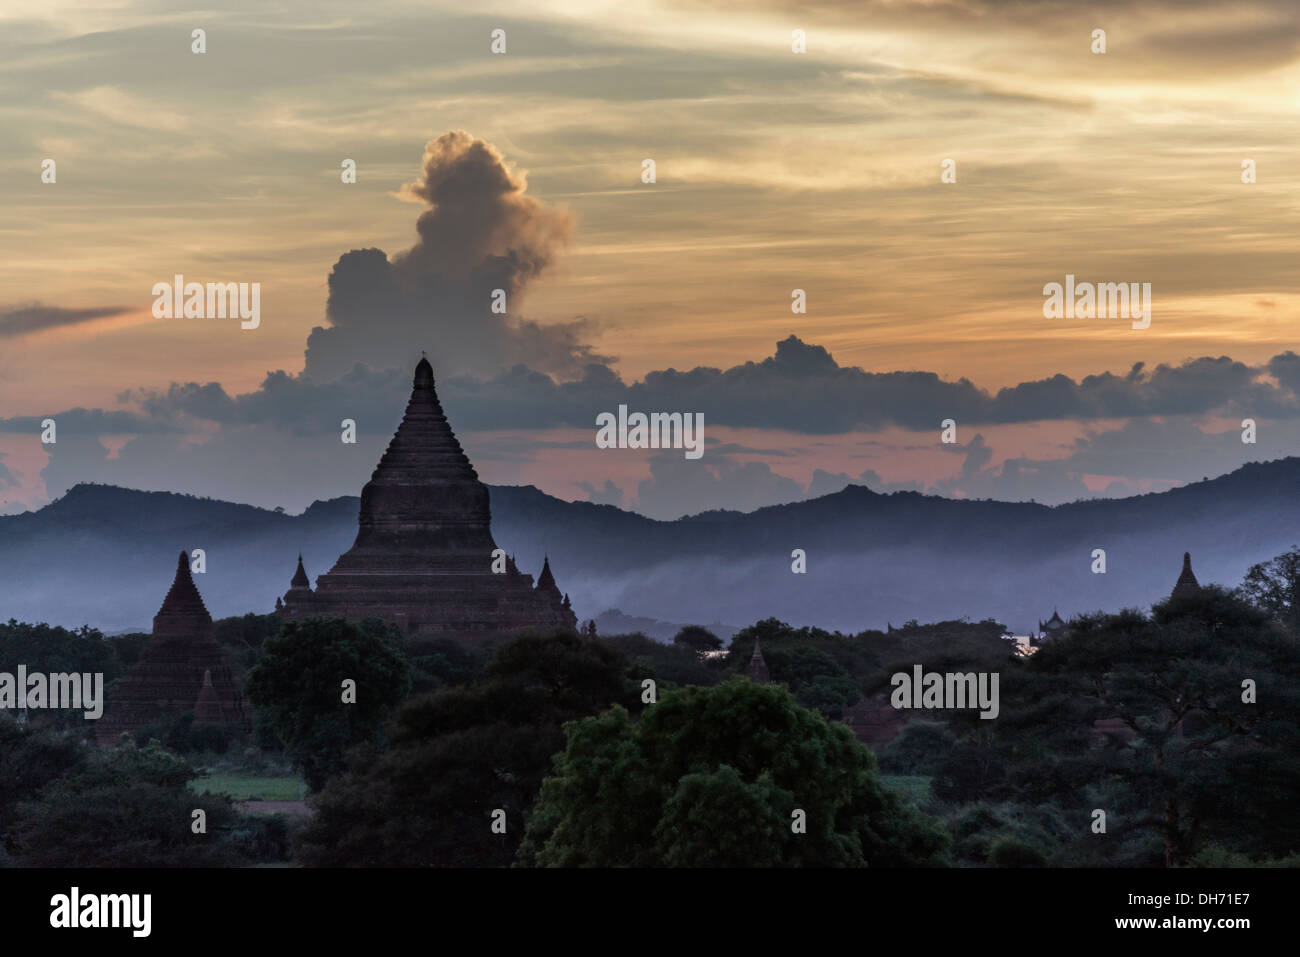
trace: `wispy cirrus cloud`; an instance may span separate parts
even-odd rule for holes
[[[20,305],[0,306],[0,338],[6,338],[118,316],[131,311],[131,307],[121,306],[106,306],[83,308],[68,308],[49,306],[38,303]]]

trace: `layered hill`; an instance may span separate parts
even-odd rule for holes
[[[606,505],[562,501],[531,487],[490,487],[492,535],[526,569],[540,568],[544,553],[582,620],[610,609],[663,622],[724,622],[742,626],[766,616],[849,631],[904,621],[994,617],[1021,633],[1052,613],[1148,606],[1171,591],[1188,550],[1200,581],[1237,585],[1249,565],[1273,557],[1300,541],[1300,458],[1246,465],[1233,473],[1165,492],[1124,499],[1099,499],[1057,506],[949,499],[912,493],[878,494],[858,485],[812,500],[744,513],[717,510],[664,523]],[[170,581],[178,549],[205,549],[206,573],[195,579],[214,617],[270,610],[288,587],[300,550],[313,582],[354,543],[359,506],[355,496],[318,502],[299,515],[177,494],[81,484],[39,511],[0,518],[0,616],[74,626],[86,623],[112,631],[146,627]],[[805,550],[807,574],[791,573],[792,550]],[[1106,550],[1106,575],[1092,574],[1094,548]]]

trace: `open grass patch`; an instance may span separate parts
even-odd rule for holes
[[[296,775],[282,776],[258,776],[246,772],[214,771],[206,776],[190,782],[190,787],[195,793],[202,794],[208,793],[225,795],[236,801],[258,800],[273,801],[298,801],[305,797],[306,787],[302,778]]]
[[[931,782],[933,777],[926,775],[887,775],[881,774],[880,779],[883,785],[899,794],[909,803],[922,808],[929,804],[932,797]]]

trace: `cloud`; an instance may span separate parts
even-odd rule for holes
[[[582,341],[592,326],[582,319],[545,325],[519,316],[527,285],[550,266],[572,234],[573,218],[567,211],[549,206],[528,195],[525,175],[508,167],[500,153],[489,144],[458,129],[426,144],[421,176],[401,189],[400,197],[427,205],[417,220],[418,243],[392,258],[376,248],[354,249],[339,258],[329,278],[327,312],[331,326],[314,328],[308,339],[304,376],[322,382],[340,377],[360,361],[374,370],[410,369],[422,344],[434,353],[435,368],[486,376],[524,361],[537,370],[571,378],[587,364],[608,362]],[[505,313],[493,311],[494,298],[504,294]]]
[[[897,426],[918,431],[936,429],[944,418],[953,417],[960,427],[1049,421],[1220,415],[1300,420],[1300,356],[1287,351],[1257,368],[1226,357],[1202,357],[1149,370],[1140,362],[1122,376],[1107,372],[1075,380],[1060,374],[988,393],[964,377],[950,382],[931,372],[870,372],[838,365],[825,348],[792,335],[777,344],[774,356],[722,370],[710,367],[652,372],[630,385],[606,365],[589,362],[575,379],[563,380],[521,363],[485,378],[460,373],[438,377],[438,391],[445,408],[460,429],[483,430],[594,427],[596,416],[626,403],[630,410],[703,412],[706,425],[778,429],[822,436]],[[188,419],[225,425],[266,423],[303,434],[337,431],[341,416],[387,423],[409,395],[412,357],[399,368],[378,371],[356,362],[332,381],[273,371],[256,391],[231,397],[219,383],[174,383],[166,390],[128,390],[118,397],[139,412],[70,411],[80,421],[97,415],[102,421],[101,431],[131,432],[179,429]],[[785,456],[784,450],[711,445],[710,452],[741,452]],[[39,418],[0,420],[0,430],[28,431]],[[435,356],[435,372],[444,368],[445,358]],[[971,451],[966,447],[943,446],[944,451]]]
[[[68,326],[123,314],[130,310],[126,306],[108,306],[74,309],[48,306],[37,303],[0,307],[0,338],[8,338],[39,331]]]
[[[56,436],[59,440],[66,435],[89,435],[93,436],[124,435],[178,431],[175,424],[159,418],[151,412],[143,414],[135,411],[121,410],[86,409],[80,406],[49,415],[12,417],[0,420],[0,432],[37,435],[41,432],[45,418],[53,418],[56,424]]]
[[[962,447],[939,447],[964,458],[958,475],[930,486],[943,494],[1064,500],[1088,494],[1083,475],[1159,481],[1239,463],[1241,451],[1201,432],[1191,418],[1227,415],[1300,423],[1300,356],[1286,351],[1258,367],[1220,355],[1072,378],[1058,373],[990,392],[968,378],[946,379],[926,370],[870,371],[840,364],[825,346],[792,334],[777,342],[771,355],[721,368],[661,369],[629,384],[590,345],[591,328],[581,320],[543,324],[519,316],[520,304],[530,284],[552,266],[573,232],[572,216],[527,194],[527,179],[485,141],[455,130],[427,143],[420,174],[398,194],[420,207],[416,245],[391,257],[379,249],[354,249],[339,257],[329,278],[328,326],[316,327],[308,338],[304,373],[269,372],[256,390],[234,395],[218,382],[174,382],[166,388],[122,391],[119,410],[70,409],[56,415],[61,435],[90,437],[55,451],[44,475],[52,491],[80,478],[122,482],[142,487],[179,487],[244,500],[282,494],[309,498],[354,491],[389,435],[409,392],[411,371],[421,344],[430,351],[443,404],[458,430],[593,429],[597,414],[617,410],[701,412],[707,425],[757,428],[827,436],[900,427],[932,440],[943,418],[953,417],[962,428],[1045,421],[1131,420],[1132,435],[1093,431],[1060,460],[998,459],[982,433]],[[715,508],[748,509],[823,493],[856,481],[881,491],[919,486],[915,483],[888,485],[871,469],[856,476],[817,470],[807,487],[759,462],[736,462],[732,454],[791,459],[789,451],[711,439],[702,463],[671,455],[654,459],[637,489],[636,508],[660,518]],[[0,312],[0,336],[117,314],[119,307],[79,310],[31,305]],[[1153,421],[1189,417],[1182,448],[1144,455],[1133,447]],[[621,504],[625,493],[611,481],[593,478],[578,486],[594,501]],[[362,440],[350,453],[339,451],[338,431],[344,418],[356,420]],[[0,430],[33,434],[41,416],[0,419]],[[134,435],[112,458],[97,436]],[[495,288],[506,293],[507,315],[490,310]]]

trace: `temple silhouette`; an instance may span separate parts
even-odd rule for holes
[[[111,746],[123,732],[135,732],[143,727],[167,725],[186,712],[194,712],[196,725],[210,724],[247,732],[252,728],[249,715],[222,648],[213,635],[213,622],[191,575],[188,554],[181,551],[174,580],[153,622],[152,637],[118,687],[108,696],[103,717],[96,724],[96,742]]]
[[[300,557],[288,591],[276,605],[276,613],[288,620],[314,616],[340,616],[354,620],[377,617],[398,625],[409,635],[504,632],[529,627],[576,627],[576,616],[556,583],[547,557],[536,584],[499,550],[491,534],[489,493],[457,441],[437,398],[432,367],[423,357],[416,367],[412,393],[401,423],[362,493],[356,541],[312,587]]]

